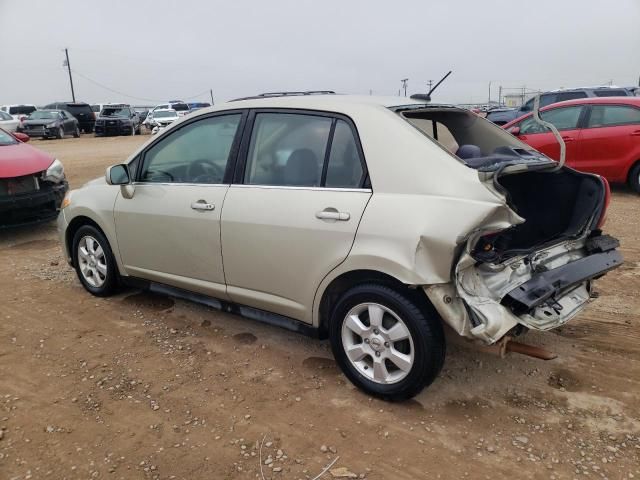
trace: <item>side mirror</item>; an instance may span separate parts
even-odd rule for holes
[[[14,132],[13,135],[16,139],[23,143],[29,142],[30,138],[28,135],[20,132]]]
[[[107,184],[112,185],[125,185],[130,183],[130,176],[128,166],[125,164],[119,164],[107,168],[105,177]]]
[[[508,132],[515,136],[519,136],[520,134],[520,127],[516,126],[512,126],[514,127],[509,128]]]

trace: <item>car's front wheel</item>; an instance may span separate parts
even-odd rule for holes
[[[64,138],[64,131],[63,127],[59,127],[57,134],[57,138],[60,139]]]
[[[86,290],[97,296],[108,296],[115,292],[117,285],[117,266],[107,239],[101,231],[92,225],[86,225],[79,228],[74,236],[72,244],[74,265],[79,279]]]
[[[329,331],[333,353],[344,373],[355,385],[369,394],[391,400],[402,400],[413,397],[434,380],[443,366],[445,351],[445,341],[441,323],[436,314],[430,312],[410,293],[377,284],[363,284],[346,291],[333,310]]]
[[[79,138],[80,136],[80,130],[78,126],[76,126],[74,132],[73,136],[75,137],[73,138]]]

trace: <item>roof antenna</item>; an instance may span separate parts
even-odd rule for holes
[[[452,72],[453,71],[449,71],[446,75],[439,80],[426,94],[417,94],[411,95],[411,97],[409,98],[416,100],[431,101],[431,95],[436,88],[438,88],[439,85],[445,81]]]

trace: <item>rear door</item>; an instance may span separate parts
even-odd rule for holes
[[[615,104],[592,104],[586,122],[586,128],[582,131],[579,169],[599,174],[611,181],[622,182],[626,181],[627,172],[630,165],[637,159],[640,152],[640,108],[631,105]]]
[[[367,183],[366,168],[356,129],[349,118],[314,111],[256,110],[250,116],[235,182],[229,189],[222,215],[222,248],[228,295],[235,302],[270,311],[310,323],[314,294],[323,278],[346,258],[353,243],[359,221],[372,192]]]
[[[585,107],[582,105],[573,105],[571,106],[554,108],[541,112],[542,119],[551,123],[558,129],[566,145],[566,161],[568,165],[574,166],[578,159],[578,144],[581,132],[580,123]],[[547,129],[543,127],[535,121],[532,115],[522,120],[517,126],[520,128],[518,138],[542,153],[555,160],[559,160],[560,154],[560,147],[554,135]]]

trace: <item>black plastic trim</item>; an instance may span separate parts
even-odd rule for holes
[[[511,308],[514,313],[521,314],[528,312],[546,302],[561,293],[580,283],[600,276],[620,266],[623,262],[622,255],[616,249],[591,255],[554,269],[539,273],[526,282],[512,290],[504,297],[501,303]]]
[[[122,284],[132,287],[150,291],[159,294],[179,298],[197,303],[225,312],[237,315],[263,323],[276,326],[282,328],[314,338],[321,338],[321,334],[318,328],[295,319],[256,308],[223,300],[171,286],[134,277],[127,276],[119,278]]]

